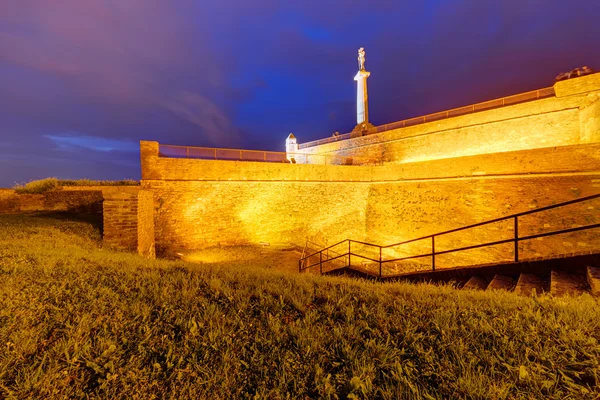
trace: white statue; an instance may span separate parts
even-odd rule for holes
[[[363,47],[360,47],[358,51],[358,58],[359,70],[365,70],[364,63],[365,65],[365,51]]]

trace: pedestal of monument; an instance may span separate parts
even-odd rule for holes
[[[368,100],[367,79],[370,75],[370,73],[364,69],[360,69],[354,78],[357,83],[357,124],[352,133],[352,137],[366,135],[367,130],[374,127],[369,121],[368,104]]]

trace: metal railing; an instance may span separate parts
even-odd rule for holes
[[[382,125],[368,129],[364,132],[352,132],[322,139],[299,144],[299,149],[303,149],[337,141],[379,133],[390,130],[412,126],[458,116],[492,109],[534,100],[551,97],[555,95],[554,87],[550,87],[532,91],[479,103],[467,106],[444,111]]]
[[[356,156],[345,156],[330,154],[323,155],[319,154],[292,153],[250,150],[188,146],[167,145],[159,144],[159,157],[178,158],[185,158],[205,160],[249,161],[256,162],[288,163],[307,164],[346,165],[381,165],[381,159]]]
[[[600,223],[591,224],[553,231],[523,236],[519,236],[519,218],[549,210],[600,198],[600,194],[596,194],[561,203],[490,220],[405,241],[384,246],[355,240],[347,239],[322,249],[299,260],[299,273],[318,266],[321,273],[329,262],[346,257],[348,263],[342,267],[352,266],[352,257],[366,260],[379,268],[376,274],[379,278],[383,277],[383,268],[385,264],[425,258],[431,258],[431,268],[424,269],[416,272],[424,272],[430,270],[436,271],[436,256],[460,252],[492,246],[511,243],[514,245],[514,262],[522,261],[519,256],[519,242],[591,229],[600,228]],[[511,220],[513,227],[513,234],[511,238],[504,239],[440,251],[436,251],[436,238],[465,230]],[[384,259],[383,252],[387,249],[416,242],[423,240],[430,241],[430,252],[409,256]],[[328,253],[334,248],[347,245],[347,252],[335,254],[332,258]],[[373,249],[368,254],[356,252],[356,247]],[[319,262],[309,263],[309,259],[319,257]]]

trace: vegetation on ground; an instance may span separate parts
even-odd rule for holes
[[[234,264],[193,264],[182,261],[152,260],[101,248],[99,231],[89,222],[42,216],[0,216],[0,398],[103,398],[286,399],[309,398],[407,399],[468,398],[491,399],[592,399],[600,396],[600,308],[597,299],[586,295],[577,298],[521,297],[513,293],[464,291],[445,286],[399,283],[380,284],[343,278],[325,277]]]
[[[139,181],[129,180],[110,181],[104,180],[93,180],[87,179],[71,180],[67,180],[52,177],[43,179],[36,180],[21,184],[16,184],[13,188],[18,194],[39,194],[64,186],[132,186],[139,185]]]

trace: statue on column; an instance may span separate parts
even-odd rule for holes
[[[365,61],[365,51],[363,47],[360,47],[358,51],[358,59],[359,69],[360,71],[365,70],[365,65],[364,67]]]

